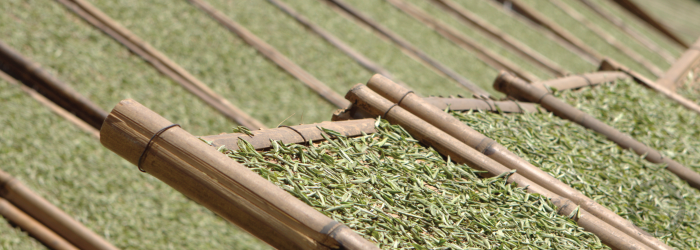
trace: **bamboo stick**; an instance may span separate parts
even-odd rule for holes
[[[14,85],[18,87],[24,92],[30,96],[43,105],[47,107],[55,113],[60,116],[72,123],[84,131],[99,139],[99,131],[86,122],[53,102],[34,90],[20,83],[15,79],[8,75],[2,71],[0,71],[0,78],[6,81],[10,84]]]
[[[14,224],[42,243],[47,247],[51,249],[62,250],[77,250],[77,248],[39,222],[35,220],[30,216],[23,212],[6,200],[0,197],[0,216],[5,217],[10,223]]]
[[[589,46],[574,35],[569,32],[565,29],[546,17],[536,10],[530,7],[518,0],[493,0],[505,5],[507,3],[512,10],[536,24],[548,30],[571,45],[577,50],[586,56],[591,60],[595,62],[599,62],[605,57]]]
[[[462,48],[470,52],[483,62],[495,69],[500,70],[506,70],[514,73],[520,77],[532,82],[540,79],[530,72],[522,68],[506,58],[492,51],[466,35],[452,27],[434,18],[429,14],[424,11],[405,1],[401,0],[385,0],[401,11],[421,22],[441,35],[448,40]]]
[[[454,15],[458,19],[472,28],[477,29],[491,38],[491,40],[497,41],[500,45],[518,54],[523,58],[534,64],[538,65],[556,76],[563,76],[569,74],[569,72],[558,64],[521,42],[517,39],[509,35],[467,9],[461,6],[457,3],[451,0],[431,0],[432,3],[449,13]]]
[[[454,117],[434,107],[415,94],[411,93],[378,74],[368,81],[368,87],[402,108],[460,141],[509,169],[517,170],[517,173],[546,189],[570,200],[585,209],[598,218],[638,241],[654,249],[671,249],[671,248],[637,227],[632,223],[599,204],[582,193],[557,179],[521,158],[498,143],[468,126]]]
[[[291,249],[335,249],[341,247],[348,249],[379,249],[355,233],[347,227],[327,217],[270,182],[178,127],[162,130],[172,123],[133,100],[122,100],[111,112],[101,130],[101,143],[106,147],[140,168],[227,220],[241,227],[276,248]],[[156,133],[160,135],[153,138]]]
[[[548,1],[568,15],[584,26],[590,31],[595,34],[617,50],[645,68],[657,77],[659,77],[664,73],[661,69],[643,56],[619,41],[613,36],[603,29],[590,21],[575,9],[567,4],[560,0],[550,0]]]
[[[604,19],[611,23],[620,30],[627,34],[641,44],[660,55],[662,57],[669,63],[674,64],[675,58],[669,51],[664,48],[660,46],[655,42],[632,27],[627,25],[622,19],[614,15],[598,5],[594,3],[590,0],[578,0],[581,2],[591,10]]]
[[[135,35],[85,0],[55,0],[57,1],[92,25],[111,37],[150,64],[159,72],[171,79],[221,113],[229,119],[241,125],[252,129],[265,128],[264,124],[256,120],[252,117],[209,88],[209,87],[200,81],[179,65],[171,60],[162,53]]]
[[[349,91],[346,98],[361,108],[373,115],[384,115],[390,123],[400,125],[414,137],[421,142],[436,149],[440,153],[459,163],[464,163],[475,169],[487,171],[490,176],[500,176],[507,175],[507,181],[516,183],[520,187],[525,188],[528,192],[540,194],[550,199],[558,208],[559,214],[567,216],[572,212],[575,206],[567,199],[554,193],[523,176],[519,172],[514,172],[492,159],[432,125],[410,113],[410,112],[382,97],[364,85],[358,84]],[[615,249],[651,249],[646,246],[591,214],[583,208],[580,207],[581,217],[575,219],[581,227],[597,235],[603,243]]]
[[[633,1],[627,0],[612,0],[617,4],[624,9],[649,25],[669,39],[686,49],[688,49],[689,45],[681,39],[663,24],[634,3]]]
[[[544,108],[565,119],[570,120],[582,126],[604,135],[610,140],[616,143],[624,149],[630,149],[650,162],[660,164],[667,164],[666,169],[670,171],[696,189],[700,189],[700,174],[699,174],[675,161],[668,157],[663,156],[660,152],[636,140],[627,134],[623,133],[562,101],[553,96],[547,91],[531,86],[521,79],[504,72],[494,81],[494,88],[508,95],[521,97],[531,101],[539,103]]]
[[[66,84],[44,70],[38,63],[34,62],[20,54],[8,45],[0,41],[0,68],[29,87],[34,89],[48,99],[65,109],[74,114],[94,128],[99,129],[108,113]]]
[[[661,94],[670,99],[680,104],[686,108],[690,110],[695,112],[700,113],[700,105],[694,102],[689,100],[682,96],[666,88],[659,85],[647,78],[631,70],[609,58],[602,61],[599,70],[605,70],[609,71],[614,70],[624,72],[629,75],[638,83]]]
[[[479,110],[493,112],[516,113],[526,113],[539,112],[538,105],[526,102],[518,102],[509,100],[505,101],[496,101],[488,99],[455,98],[427,97],[422,100],[440,110],[444,110],[446,109],[458,111]]]
[[[403,52],[417,59],[421,62],[458,83],[465,88],[472,92],[474,95],[484,97],[489,97],[491,94],[484,90],[463,76],[434,59],[408,42],[408,41],[398,35],[387,28],[381,25],[363,13],[341,0],[320,0],[332,4],[345,13],[351,16],[357,21],[368,26],[381,35],[402,48]]]
[[[374,126],[376,119],[361,119],[335,122],[324,122],[320,123],[277,128],[252,131],[248,134],[242,133],[237,133],[203,136],[200,138],[209,142],[212,146],[219,147],[224,146],[228,149],[233,150],[238,150],[238,141],[243,140],[247,141],[257,150],[266,149],[272,147],[271,140],[280,141],[285,144],[300,143],[307,143],[311,141],[321,141],[325,139],[322,135],[324,133],[319,127],[332,130],[341,134],[347,137],[353,137],[377,132]],[[334,136],[327,135],[329,138]]]
[[[540,82],[532,83],[532,86],[549,91],[549,88],[553,88],[557,90],[577,89],[582,87],[593,86],[608,82],[624,79],[632,79],[629,75],[623,72],[615,71],[599,71],[599,72],[579,74]]]
[[[698,71],[700,68],[700,37],[691,47],[682,54],[679,58],[656,82],[657,84],[675,92],[676,88],[681,85],[683,81],[690,71],[694,73],[694,81],[700,80],[700,75]]]
[[[80,249],[117,249],[117,248],[58,208],[40,196],[35,193],[4,171],[0,171],[0,196],[9,201],[37,220]]]
[[[202,0],[187,0],[193,5],[197,7],[230,31],[238,36],[260,53],[283,69],[288,73],[296,78],[329,102],[337,107],[342,108],[348,107],[350,104],[340,95],[309,73],[293,62],[272,46],[268,44],[241,25],[229,18],[224,14],[214,8],[206,2]]]

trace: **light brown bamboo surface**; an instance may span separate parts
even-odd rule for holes
[[[656,30],[664,35],[664,36],[678,44],[684,48],[689,48],[689,45],[658,20],[650,15],[631,0],[612,0],[617,4],[627,11],[639,18],[641,20],[645,22]]]
[[[568,71],[556,63],[513,37],[502,31],[487,21],[451,0],[431,0],[432,3],[453,15],[458,19],[470,27],[478,30],[500,44],[502,46],[519,55],[530,62],[539,66],[556,76],[563,76],[568,74]]]
[[[199,8],[220,24],[239,37],[260,53],[283,69],[288,73],[296,78],[329,102],[339,108],[346,108],[351,104],[325,84],[296,64],[273,47],[265,42],[241,25],[229,18],[224,14],[213,7],[203,0],[187,0],[193,5]]]
[[[343,247],[347,249],[378,249],[376,246],[362,238],[346,226],[327,217],[244,166],[231,159],[181,128],[175,127],[162,131],[166,127],[172,125],[171,122],[133,100],[122,100],[110,113],[101,130],[101,143],[106,147],[135,165],[142,163],[139,167],[149,174],[159,179],[190,198],[276,248],[285,249],[333,249]],[[148,151],[144,151],[151,142]]]
[[[453,80],[477,96],[486,97],[491,97],[490,93],[484,90],[463,76],[446,66],[431,57],[411,44],[406,40],[387,28],[381,25],[363,13],[341,0],[319,0],[328,3],[335,7],[336,10],[339,10],[348,15],[358,22],[371,28],[380,35],[401,47],[404,53],[415,58],[440,74],[444,75]]]
[[[75,246],[81,249],[117,249],[117,248],[58,208],[37,194],[5,172],[0,170],[0,196],[7,200],[44,225],[52,230]]]
[[[641,65],[652,73],[657,77],[659,77],[663,74],[663,70],[647,59],[643,56],[616,39],[616,38],[600,27],[590,21],[575,9],[562,1],[563,0],[548,0],[551,3],[595,34],[620,52],[633,60],[637,63]]]
[[[398,9],[429,27],[448,40],[462,48],[474,54],[477,58],[493,68],[499,70],[506,70],[514,73],[520,77],[530,82],[539,81],[539,78],[530,72],[522,68],[508,59],[492,51],[466,35],[452,27],[434,18],[426,12],[403,0],[385,0]]]
[[[161,73],[179,84],[184,88],[204,101],[229,119],[243,126],[253,129],[265,128],[264,124],[258,121],[246,113],[212,90],[206,85],[200,81],[179,65],[167,57],[162,53],[122,26],[85,0],[56,0],[74,13],[124,46],[150,64]]]
[[[693,72],[693,83],[700,81],[700,37],[694,44],[679,57],[679,58],[656,82],[659,85],[669,89],[675,92],[676,88],[684,83],[687,78],[689,72]]]
[[[375,75],[368,82],[367,86],[381,96],[403,108],[414,115],[441,130],[484,155],[509,169],[515,170],[519,174],[544,188],[570,200],[575,204],[579,205],[601,220],[650,247],[656,249],[671,249],[671,248],[625,219],[586,196],[582,193],[545,172],[515,154],[502,145],[473,129],[454,117],[434,107],[415,94],[411,93],[385,78],[379,75]]]
[[[624,79],[631,79],[631,76],[623,72],[617,71],[598,71],[600,72],[587,73],[549,80],[533,83],[532,86],[550,91],[550,89],[562,90],[575,89],[588,86],[593,86],[608,82]]]
[[[0,198],[0,216],[4,217],[6,220],[15,225],[42,243],[47,247],[51,249],[62,250],[77,250],[77,248],[36,220],[19,209],[3,198]]]
[[[67,84],[61,81],[46,71],[37,63],[32,61],[13,49],[8,45],[0,41],[0,68],[5,71],[14,78],[43,95],[48,99],[72,113],[87,123],[95,129],[99,129],[107,114],[108,113],[73,89]]]
[[[538,105],[527,102],[520,102],[508,100],[504,101],[496,101],[488,99],[457,98],[430,97],[426,97],[422,99],[427,103],[433,106],[440,110],[444,110],[446,109],[458,111],[479,110],[493,112],[516,113],[528,113],[539,112]]]
[[[27,94],[36,100],[43,105],[47,107],[55,113],[60,116],[72,123],[84,131],[88,133],[97,138],[99,138],[99,131],[95,128],[88,124],[84,121],[56,104],[34,90],[20,83],[15,79],[8,75],[2,71],[0,71],[0,78],[9,83],[18,87]]]
[[[536,10],[518,0],[492,0],[504,4],[508,3],[512,10],[536,24],[548,30],[571,45],[577,50],[588,57],[591,60],[595,62],[599,62],[605,57],[565,29],[546,17]]]
[[[362,109],[371,114],[378,116],[383,115],[390,123],[400,125],[416,139],[425,144],[434,148],[439,152],[456,162],[466,164],[475,169],[487,171],[489,176],[506,176],[508,182],[512,182],[532,193],[538,193],[551,200],[558,208],[559,214],[567,216],[575,206],[568,199],[558,195],[521,175],[519,171],[513,171],[436,127],[417,117],[408,111],[379,95],[364,85],[358,84],[349,91],[346,98]],[[651,249],[623,232],[601,220],[581,207],[582,216],[575,219],[581,227],[597,235],[603,243],[615,249]]]
[[[494,82],[494,88],[499,91],[511,96],[517,96],[538,103],[544,108],[563,118],[571,121],[606,136],[609,140],[614,142],[624,149],[630,149],[650,162],[660,164],[667,164],[666,169],[673,173],[696,189],[700,189],[700,174],[675,161],[669,157],[666,157],[656,150],[638,141],[629,135],[621,132],[614,128],[555,97],[545,90],[534,87],[523,80],[503,71]]]
[[[608,71],[616,70],[624,72],[628,74],[638,83],[657,92],[674,101],[680,104],[686,108],[690,110],[695,112],[700,113],[700,105],[693,101],[691,101],[686,98],[667,88],[661,86],[649,79],[636,72],[635,72],[611,59],[607,58],[601,62],[599,70],[603,70]]]
[[[664,48],[660,46],[655,42],[632,27],[627,25],[622,19],[616,16],[611,13],[590,0],[578,0],[581,2],[591,10],[604,19],[611,23],[619,29],[644,46],[660,55],[662,57],[669,63],[674,64],[675,58],[669,51]]]
[[[333,122],[326,122],[302,125],[252,131],[248,134],[244,133],[237,133],[203,136],[199,137],[211,143],[212,146],[219,147],[223,146],[228,149],[233,150],[238,150],[238,140],[244,140],[251,144],[257,150],[261,150],[271,148],[272,146],[271,140],[280,141],[284,144],[316,142],[325,140],[323,131],[318,128],[323,128],[335,131],[346,137],[353,137],[376,132],[375,125],[376,119],[361,119],[357,120],[353,120]],[[334,136],[326,134],[327,138],[333,138]]]

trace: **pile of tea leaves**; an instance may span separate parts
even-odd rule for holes
[[[503,176],[484,179],[468,166],[445,160],[434,150],[421,145],[399,126],[390,125],[384,121],[377,121],[378,133],[352,138],[345,138],[332,131],[323,130],[328,134],[337,138],[306,146],[297,144],[285,145],[277,141],[269,152],[257,152],[247,143],[240,141],[240,151],[220,150],[329,217],[345,224],[366,238],[387,249],[607,249],[594,234],[586,232],[565,216],[558,215],[553,205],[545,198],[527,193],[522,189],[506,183]]]
[[[650,163],[630,150],[624,150],[601,135],[549,113],[510,114],[506,115],[478,112],[469,112],[463,113],[453,112],[452,114],[473,128],[500,143],[518,155],[605,206],[671,246],[680,249],[700,249],[700,224],[700,209],[695,205],[700,203],[700,192],[690,186],[660,165]],[[569,101],[584,97],[589,91],[563,92]],[[619,94],[634,96],[634,92],[617,90]],[[629,107],[631,113],[637,110],[649,110],[642,107]],[[619,114],[615,114],[614,118],[621,119]],[[624,99],[618,96],[612,100]],[[641,88],[634,91],[646,91]],[[594,91],[606,89],[602,87]],[[615,110],[612,106],[607,110]],[[619,84],[620,89],[625,85]]]
[[[697,75],[693,72],[689,72],[683,80],[683,84],[676,89],[677,93],[686,98],[696,103],[700,104],[700,80]],[[700,71],[699,69],[695,71]]]

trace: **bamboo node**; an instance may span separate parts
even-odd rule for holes
[[[145,158],[147,152],[150,148],[152,144],[154,139],[169,129],[173,127],[180,127],[180,125],[178,124],[171,124],[161,129],[154,134],[150,139],[146,145],[146,146],[140,157],[137,165],[138,169],[142,172],[146,172],[142,167],[142,163]]]

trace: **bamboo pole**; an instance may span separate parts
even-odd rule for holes
[[[662,57],[669,63],[674,64],[675,58],[669,51],[664,48],[660,46],[655,42],[632,27],[628,26],[622,19],[614,15],[598,5],[594,3],[590,0],[578,0],[581,2],[591,10],[601,17],[606,20],[612,24],[620,30],[627,34],[641,44],[660,55]]]
[[[571,45],[577,50],[588,57],[591,60],[595,62],[599,62],[605,57],[589,46],[574,35],[565,29],[543,15],[535,9],[530,7],[518,0],[493,0],[505,5],[506,4],[515,12],[528,19],[534,23],[548,30]]]
[[[675,92],[676,88],[681,85],[683,80],[685,80],[689,72],[694,72],[694,81],[700,80],[700,75],[698,71],[700,70],[700,37],[691,47],[682,54],[679,58],[655,83]]]
[[[663,24],[660,22],[634,3],[633,1],[627,0],[612,0],[617,4],[624,9],[649,25],[669,39],[686,49],[689,48],[688,44],[681,39]]]
[[[563,0],[550,0],[548,1],[568,15],[584,26],[590,31],[605,41],[617,50],[648,70],[658,78],[664,73],[660,68],[640,54],[630,48],[626,45],[619,41],[613,36],[603,29],[590,21],[575,9],[562,1]]]
[[[630,149],[650,162],[660,164],[667,164],[666,169],[670,171],[696,189],[700,189],[700,174],[699,174],[675,161],[668,157],[663,156],[660,152],[636,140],[627,134],[623,133],[595,118],[558,99],[545,90],[533,87],[521,79],[504,72],[494,81],[494,88],[499,91],[511,96],[517,96],[540,104],[544,108],[565,119],[570,120],[582,126],[604,135],[610,140],[616,143],[624,149]]]
[[[4,217],[11,223],[16,225],[21,229],[42,243],[47,247],[51,249],[62,250],[77,250],[77,248],[36,220],[19,209],[3,198],[0,198],[0,216]]]
[[[85,0],[56,0],[74,13],[124,46],[150,64],[158,71],[167,77],[171,79],[215,109],[231,120],[241,125],[252,129],[265,128],[264,124],[256,120],[252,117],[209,88],[209,87],[200,81],[179,65],[171,60],[162,53],[135,35]]]
[[[133,100],[122,100],[110,113],[101,130],[101,143],[139,168],[157,178],[227,220],[235,224],[276,248],[289,249],[379,249],[355,233],[347,227],[327,217],[270,182],[178,127],[162,130],[171,126],[171,122]]]
[[[472,92],[474,95],[484,97],[489,97],[490,93],[484,90],[463,76],[434,59],[408,42],[408,41],[398,35],[387,28],[381,25],[363,13],[341,0],[320,0],[331,4],[352,17],[357,21],[368,26],[380,35],[388,39],[401,48],[403,52],[417,59],[421,62],[458,83],[465,88]]]
[[[540,112],[536,104],[525,102],[518,102],[509,100],[503,101],[496,101],[488,99],[455,98],[427,97],[423,98],[426,103],[438,108],[434,110],[444,110],[446,109],[458,111],[479,110],[493,112],[516,113],[533,113]]]
[[[67,84],[59,80],[43,69],[38,63],[34,62],[20,54],[8,45],[0,41],[0,68],[19,81],[43,95],[48,99],[65,109],[74,114],[94,128],[99,129],[108,113],[76,91]]]
[[[589,86],[593,86],[608,82],[624,79],[632,79],[629,75],[623,72],[615,71],[598,71],[600,72],[587,73],[549,80],[540,82],[530,83],[535,87],[547,90],[548,92],[551,87],[557,90],[579,89],[578,88]]]
[[[490,176],[502,176],[507,175],[507,181],[516,183],[520,187],[525,188],[528,192],[541,194],[549,199],[560,209],[556,210],[562,215],[567,216],[576,208],[568,199],[558,195],[521,175],[519,171],[515,172],[509,169],[459,140],[412,114],[408,111],[381,96],[362,84],[358,84],[349,91],[346,98],[362,109],[373,115],[382,116],[391,123],[400,125],[414,137],[421,142],[434,148],[439,152],[456,162],[466,164],[473,168],[487,171]],[[591,214],[585,208],[580,208],[581,217],[575,219],[581,227],[597,235],[603,243],[615,249],[651,249],[646,246]]]
[[[272,46],[268,44],[241,25],[229,18],[224,14],[213,7],[203,0],[187,0],[193,5],[203,11],[225,28],[238,36],[256,50],[288,73],[296,78],[329,102],[339,108],[345,108],[351,104],[344,100],[341,96],[315,77],[293,62]]]
[[[498,42],[502,46],[511,50],[530,62],[530,63],[538,65],[556,76],[563,76],[569,74],[569,72],[558,64],[521,42],[517,39],[507,34],[469,10],[461,6],[457,3],[451,0],[431,0],[430,2],[456,17],[458,19],[472,28],[477,29],[491,38],[491,40]]]
[[[530,82],[539,81],[538,77],[504,57],[492,51],[466,35],[452,27],[434,18],[429,14],[424,11],[405,1],[401,0],[385,0],[395,7],[406,14],[421,22],[438,33],[445,38],[460,47],[470,52],[483,62],[495,69],[500,70],[506,70],[514,73],[520,77],[525,79]]]
[[[689,100],[682,96],[666,88],[659,85],[647,78],[638,73],[631,70],[609,58],[602,61],[599,70],[603,70],[610,71],[615,70],[627,73],[629,75],[638,83],[661,94],[670,99],[680,104],[686,108],[697,113],[700,113],[700,105],[694,102]]]
[[[37,220],[80,249],[117,249],[117,248],[58,208],[40,196],[35,193],[4,171],[0,171],[0,196],[12,203]]]
[[[380,75],[376,75],[368,81],[368,87],[380,95],[421,119],[450,135],[456,139],[509,169],[515,170],[519,174],[544,188],[570,200],[606,223],[651,248],[658,249],[671,249],[671,248],[637,227],[632,223],[599,204],[582,193],[557,179],[521,158],[498,143],[468,126],[454,117],[434,107],[415,94],[411,93]]]
[[[83,120],[79,118],[72,113],[59,106],[36,91],[20,83],[15,79],[8,75],[2,71],[0,71],[0,79],[4,80],[10,84],[18,87],[24,92],[33,98],[37,101],[51,110],[58,115],[62,117],[75,125],[84,131],[90,134],[96,138],[99,138],[99,131]]]
[[[334,122],[326,122],[302,125],[252,131],[248,134],[242,133],[237,133],[203,136],[199,138],[209,142],[212,146],[217,147],[225,146],[229,150],[238,150],[238,140],[244,140],[251,144],[257,150],[272,148],[271,140],[280,141],[285,144],[314,142],[324,140],[323,133],[319,128],[323,128],[335,131],[347,137],[353,137],[376,132],[375,125],[376,119],[361,119],[357,120],[353,120]],[[330,138],[334,136],[326,135]]]

